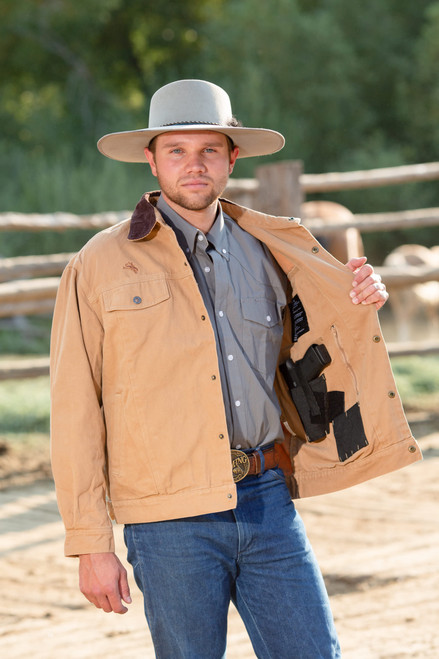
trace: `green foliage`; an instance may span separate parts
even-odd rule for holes
[[[13,433],[49,433],[50,400],[49,389],[49,379],[44,377],[26,380],[12,380],[0,383],[0,434]]]
[[[404,403],[408,408],[430,409],[437,411],[439,403],[439,356],[429,356],[428,358],[420,356],[413,356],[409,357],[396,357],[392,359],[392,366],[399,392]]]
[[[49,351],[51,320],[46,317],[32,316],[28,318],[12,319],[0,319],[0,355],[34,355],[36,354],[47,355]]]

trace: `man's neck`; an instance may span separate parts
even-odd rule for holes
[[[161,194],[168,205],[185,220],[196,228],[203,232],[205,234],[207,234],[215,222],[218,210],[218,200],[216,200],[206,208],[199,210],[194,210],[185,208],[175,203],[161,192]]]

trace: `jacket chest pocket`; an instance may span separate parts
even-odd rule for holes
[[[103,304],[106,312],[123,311],[132,311],[146,309],[155,306],[170,298],[170,294],[167,282],[165,278],[158,278],[145,281],[124,284],[112,289],[108,290],[103,293]]]
[[[163,341],[163,328],[168,325],[172,312],[170,300],[171,296],[168,283],[164,277],[150,280],[125,284],[103,292],[104,320],[107,346],[111,347],[114,341],[119,347],[119,351],[125,358],[130,357],[137,359],[141,351],[145,360],[145,340],[149,340],[150,346]]]
[[[264,375],[274,375],[276,367],[282,336],[282,327],[280,311],[276,302],[261,297],[259,298],[245,298],[241,300],[242,310],[244,320],[242,342],[245,353],[254,367]]]

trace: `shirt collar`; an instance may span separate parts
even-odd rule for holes
[[[219,204],[219,211],[216,219],[206,237],[220,255],[228,260],[229,255],[228,233],[224,215],[220,202]]]

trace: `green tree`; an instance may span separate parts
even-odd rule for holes
[[[79,146],[100,134],[124,117],[145,123],[145,107],[152,92],[162,83],[188,74],[200,51],[199,26],[222,4],[217,0],[156,0],[153,4],[138,0],[4,0],[0,9],[0,56],[5,65],[0,73],[1,111],[4,138],[19,141],[29,147],[40,145],[53,150],[61,138]]]

